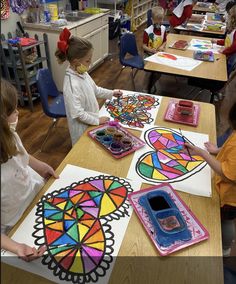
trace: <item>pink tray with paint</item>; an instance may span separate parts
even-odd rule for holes
[[[177,112],[177,106],[179,102],[178,100],[171,99],[169,103],[165,114],[164,117],[165,120],[170,121],[176,123],[184,124],[197,127],[198,124],[200,112],[200,105],[194,103],[193,106],[193,112],[192,116],[180,115]]]
[[[161,256],[165,256],[192,245],[200,242],[209,238],[209,234],[190,209],[185,203],[171,186],[170,184],[167,183],[151,187],[146,189],[135,192],[129,194],[128,197],[134,209],[145,229]],[[180,211],[183,217],[192,236],[191,240],[187,241],[176,241],[171,245],[167,247],[163,247],[158,244],[156,240],[155,230],[150,218],[146,211],[139,203],[139,197],[143,196],[152,191],[156,191],[157,190],[161,190],[167,192],[172,200],[176,205]]]
[[[88,132],[88,135],[108,151],[113,157],[118,159],[123,157],[137,150],[145,145],[145,142],[140,139],[121,126],[118,122],[113,121],[98,127]]]

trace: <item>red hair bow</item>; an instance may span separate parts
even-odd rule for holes
[[[70,37],[71,33],[67,28],[64,28],[62,32],[60,34],[58,44],[57,42],[58,49],[64,53],[66,53],[66,52],[68,48],[68,41]]]

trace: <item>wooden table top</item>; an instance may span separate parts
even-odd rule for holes
[[[120,249],[118,257],[110,279],[109,283],[157,283],[161,279],[168,279],[168,282],[162,281],[159,283],[191,283],[218,284],[223,283],[222,258],[213,256],[222,256],[220,214],[220,205],[218,195],[212,186],[212,197],[208,198],[188,194],[182,192],[178,192],[181,197],[209,232],[210,238],[207,240],[179,251],[168,257],[156,257],[158,253],[152,242],[149,238],[137,217],[135,213],[133,212]],[[119,160],[115,159],[106,151],[84,133],[80,139],[75,145],[62,162],[56,171],[59,175],[67,163],[121,177],[126,177],[134,154],[131,154]],[[199,102],[201,109],[199,123],[198,127],[193,127],[185,125],[180,126],[184,130],[208,134],[211,142],[216,143],[215,109],[213,105]],[[43,278],[15,268],[7,265],[3,264],[5,283],[11,283],[18,284],[23,283],[27,276],[28,283],[41,284],[49,284],[51,282]],[[164,115],[170,98],[163,96],[155,125],[178,128],[179,124],[168,122],[163,120]],[[48,190],[54,180],[51,178],[40,192],[11,233],[12,234],[34,206],[39,198]],[[141,131],[131,130],[135,135],[140,136]],[[142,184],[142,188],[151,186],[147,184]],[[174,256],[186,256],[180,258]]]
[[[215,62],[203,62],[198,66],[191,71],[182,70],[164,65],[147,61],[144,67],[145,71],[154,71],[166,74],[180,76],[199,78],[221,81],[226,82],[228,78],[227,75],[227,71],[226,56],[222,54],[215,54]],[[193,58],[193,50],[180,50],[169,48],[169,45],[178,40],[185,40],[189,42],[194,38],[199,39],[208,40],[212,40],[209,38],[194,36],[174,34],[170,33],[167,37],[167,42],[165,52],[181,56]]]
[[[209,7],[202,7],[197,4],[195,4],[193,8],[193,12],[200,13],[213,13],[215,12],[220,14],[224,14],[224,12],[218,11],[217,7],[216,5],[212,5]]]

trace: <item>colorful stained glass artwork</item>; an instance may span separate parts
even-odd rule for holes
[[[154,150],[149,152],[144,153],[138,160],[136,164],[136,171],[140,177],[146,180],[159,183],[160,182],[171,182],[180,181],[187,178],[193,174],[201,170],[206,164],[202,157],[195,155],[190,156],[183,151],[183,146],[185,141],[191,144],[194,144],[185,137],[183,138],[180,132],[169,129],[158,127],[149,129],[144,136],[146,143]]]
[[[110,266],[113,259],[112,255],[114,242],[114,235],[109,224],[110,221],[117,220],[128,215],[128,211],[129,205],[126,200],[128,193],[133,191],[130,184],[126,181],[117,177],[100,175],[95,177],[88,178],[56,191],[46,194],[37,205],[35,230],[33,234],[36,245],[46,245],[48,254],[43,255],[42,264],[47,265],[59,279],[79,283],[96,282],[101,277],[105,275]]]
[[[138,128],[142,128],[146,125],[152,123],[154,119],[151,113],[151,109],[156,108],[159,104],[159,99],[153,96],[141,94],[129,94],[119,98],[114,98],[105,104],[106,109],[110,115],[114,120],[119,122],[126,126]]]

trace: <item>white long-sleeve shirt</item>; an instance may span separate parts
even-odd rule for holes
[[[19,153],[11,158],[5,163],[1,164],[1,232],[4,233],[8,231],[11,227],[15,225],[31,202],[35,196],[37,194],[44,184],[44,179],[36,172],[29,166],[29,156],[16,132],[14,132],[16,146],[19,151]]]
[[[104,88],[98,87],[90,76],[87,72],[83,74],[79,74],[73,70],[68,66],[64,80],[63,91],[68,125],[72,142],[72,145],[74,145],[89,125],[99,125],[99,106],[96,98],[111,99],[112,97],[113,91]]]

